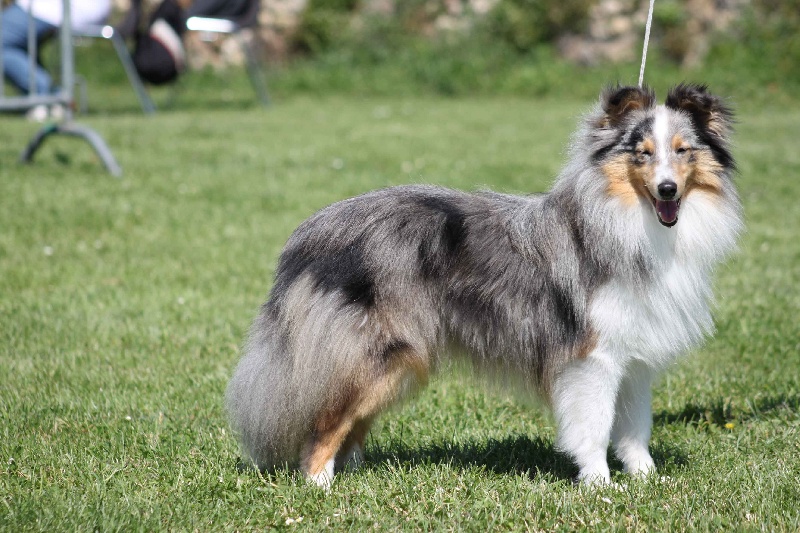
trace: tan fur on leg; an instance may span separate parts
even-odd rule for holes
[[[406,383],[409,379],[417,383],[427,380],[427,367],[412,350],[405,350],[394,355],[392,368],[387,372],[369,385],[363,384],[355,394],[347,395],[350,400],[338,409],[324,413],[317,420],[313,434],[304,447],[301,460],[301,466],[308,479],[324,489],[329,489],[333,479],[333,469],[337,455],[341,452],[348,457],[341,457],[349,462],[354,452],[363,460],[363,444],[374,417],[381,411],[399,399]]]

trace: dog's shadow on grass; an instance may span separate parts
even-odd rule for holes
[[[366,467],[377,468],[386,463],[405,465],[412,467],[431,464],[445,464],[464,469],[478,467],[500,475],[526,475],[532,479],[550,475],[552,479],[574,482],[577,475],[577,468],[569,458],[556,450],[552,441],[540,438],[531,438],[527,436],[516,435],[498,439],[460,444],[444,442],[420,448],[410,448],[400,443],[385,445],[373,443],[367,448]],[[658,470],[671,465],[684,466],[688,461],[688,457],[679,448],[664,443],[652,442],[650,451]],[[609,451],[609,465],[613,472],[620,472],[623,466]]]
[[[371,441],[367,448],[364,468],[375,470],[383,469],[388,463],[413,468],[434,464],[449,465],[458,469],[481,468],[499,475],[522,475],[533,479],[548,477],[554,481],[565,481],[575,483],[578,470],[569,458],[556,450],[552,441],[528,436],[515,435],[497,439],[459,444],[444,442],[418,448],[410,447],[401,442],[387,444]],[[651,454],[659,470],[669,465],[684,466],[688,461],[687,456],[677,447],[657,442],[651,444]],[[613,473],[622,471],[622,465],[609,451],[609,465]],[[241,472],[257,472],[253,465],[245,463],[240,459],[236,468]],[[274,473],[262,471],[262,476]]]
[[[572,480],[578,471],[568,457],[556,451],[553,442],[546,439],[516,435],[503,438],[460,444],[444,442],[419,448],[411,448],[401,442],[388,443],[372,442],[367,451],[367,465],[376,468],[388,462],[412,466],[432,464],[447,464],[460,468],[481,467],[498,474],[526,474],[533,478],[548,474],[558,480]],[[688,403],[676,410],[655,412],[653,418],[654,426],[704,424],[724,429],[732,421],[745,422],[752,419],[773,418],[784,411],[797,412],[800,408],[800,394],[763,394],[747,402],[748,409],[744,412],[733,407],[730,399],[719,398],[703,403]],[[665,441],[655,439],[650,442],[650,451],[659,472],[676,467],[680,468],[688,464],[688,456],[680,447]],[[609,465],[613,471],[621,471],[622,465],[609,451]]]
[[[416,448],[399,441],[387,443],[371,440],[367,448],[365,468],[379,469],[388,463],[414,467],[435,464],[451,465],[457,468],[484,468],[492,473],[511,475],[527,475],[532,478],[550,475],[557,480],[573,480],[577,471],[570,458],[556,451],[552,440],[522,435],[513,435],[498,439],[489,439],[484,441],[461,443],[444,442]],[[748,402],[749,410],[745,413],[735,413],[730,402],[721,398],[705,403],[688,403],[677,410],[671,411],[662,410],[654,414],[654,426],[705,424],[723,427],[731,420],[744,421],[761,418],[773,418],[783,411],[800,412],[800,395],[780,393],[761,395]],[[655,439],[650,443],[650,451],[658,470],[676,466],[681,467],[688,464],[688,457],[681,447]],[[613,471],[620,471],[622,465],[609,452],[609,464]],[[237,467],[242,471],[253,470],[250,465],[240,462]]]
[[[432,464],[445,464],[464,469],[478,467],[499,474],[527,475],[532,478],[548,474],[559,480],[572,480],[576,473],[575,468],[566,456],[557,452],[551,441],[540,438],[516,435],[498,439],[491,439],[479,442],[455,443],[444,442],[418,448],[412,448],[400,443],[389,443],[371,442],[367,449],[366,464],[367,468],[377,468],[386,463],[405,465],[413,467]]]

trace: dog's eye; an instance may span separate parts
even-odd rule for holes
[[[636,155],[641,158],[647,158],[652,157],[653,153],[651,150],[643,149],[636,151]]]
[[[676,153],[679,155],[682,155],[688,153],[690,150],[690,148],[682,146],[676,149]]]

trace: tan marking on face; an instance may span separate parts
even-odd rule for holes
[[[678,188],[677,196],[682,198],[685,193],[688,179],[694,169],[694,165],[692,161],[692,155],[691,146],[681,135],[677,134],[672,137],[671,146],[672,151],[670,155],[672,159],[671,167],[674,180]],[[686,151],[683,153],[677,153],[681,149]]]
[[[678,185],[683,197],[694,191],[702,191],[709,194],[718,196],[722,194],[723,183],[720,174],[723,170],[721,165],[715,160],[709,150],[702,150],[692,151],[691,146],[678,135],[674,135],[672,142],[672,147],[676,152],[680,147],[689,150],[686,157],[680,157],[679,153],[676,162],[673,167]]]
[[[714,196],[721,196],[723,187],[723,182],[719,175],[723,170],[721,165],[716,161],[708,149],[694,152],[694,163],[693,168],[687,179],[686,192],[687,194],[693,191],[701,191]]]
[[[677,192],[676,197],[681,198],[685,195],[687,180],[693,169],[693,165],[685,161],[673,161],[670,166],[672,171],[672,180],[677,184]],[[658,189],[655,186],[654,191]]]
[[[723,184],[721,176],[722,167],[713,157],[709,150],[693,150],[682,136],[674,135],[670,142],[671,150],[669,154],[658,154],[658,157],[667,157],[670,170],[670,178],[678,185],[677,198],[684,198],[695,191],[718,197],[722,195]],[[624,206],[634,206],[641,197],[651,203],[658,197],[656,178],[657,157],[637,159],[637,155],[624,154],[606,162],[601,168],[608,182],[607,191],[608,196],[619,198]],[[655,144],[649,138],[642,141],[636,148],[638,154],[647,153],[654,154]],[[686,149],[685,153],[678,153],[678,149]]]
[[[602,170],[608,182],[607,189],[607,194],[612,197],[616,197],[620,199],[624,205],[629,206],[636,204],[637,194],[630,181],[630,163],[626,161],[627,157],[618,157],[606,163],[602,166]]]
[[[671,146],[673,151],[676,151],[680,148],[690,149],[691,147],[688,142],[686,142],[680,134],[675,134],[672,139]]]
[[[652,163],[641,165],[634,164],[629,154],[624,154],[609,161],[602,166],[602,170],[608,182],[607,195],[620,199],[624,206],[632,206],[636,204],[640,196],[647,196],[646,183],[653,180],[654,172]]]

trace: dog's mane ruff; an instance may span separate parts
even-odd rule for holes
[[[582,116],[578,127],[571,137],[568,150],[569,156],[569,161],[589,161],[593,154],[607,146],[614,144],[618,139],[619,133],[618,129],[605,123],[606,114],[600,102],[598,102],[587,112]]]
[[[612,275],[622,277],[633,283],[642,283],[647,280],[652,269],[652,259],[645,242],[643,214],[641,209],[621,210],[615,199],[608,196],[607,191],[608,182],[592,155],[610,144],[617,142],[619,135],[618,129],[602,125],[605,113],[598,103],[581,121],[578,129],[571,138],[568,153],[569,159],[559,175],[550,193],[556,203],[567,207],[572,224],[576,226],[585,247],[587,258],[597,271],[597,275],[606,278]]]
[[[677,229],[676,240],[683,244],[675,249],[677,259],[687,263],[695,263],[706,270],[710,270],[737,250],[737,241],[744,229],[743,209],[738,194],[733,186],[724,186],[721,199],[711,204],[707,201],[700,201],[691,198],[683,203],[683,223]],[[730,182],[733,180],[733,170],[727,168],[720,173],[722,180]]]

